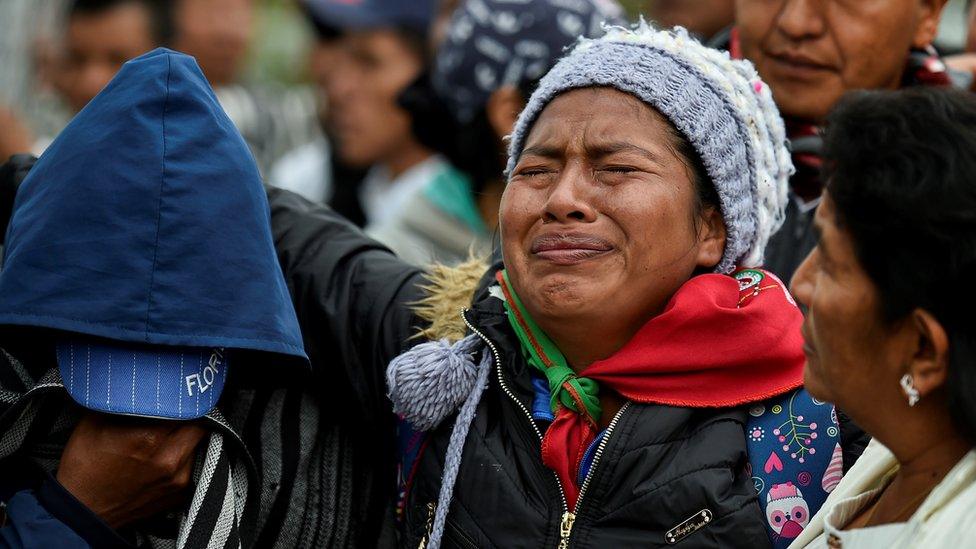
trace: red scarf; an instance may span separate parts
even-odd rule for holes
[[[755,269],[739,270],[732,275],[707,274],[694,277],[676,291],[662,313],[648,321],[626,345],[609,358],[591,364],[578,377],[594,381],[632,401],[695,408],[729,408],[765,400],[802,386],[804,361],[800,329],[802,315],[783,284],[771,273]],[[559,404],[555,420],[544,435],[542,457],[545,464],[556,472],[565,490],[570,509],[574,509],[579,490],[576,480],[580,464],[586,451],[599,431],[591,417]],[[508,302],[513,302],[512,289],[499,277]],[[519,322],[518,315],[509,314],[511,322]]]

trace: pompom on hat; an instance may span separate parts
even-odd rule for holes
[[[705,47],[689,36],[686,29],[656,30],[643,21],[633,29],[610,27],[602,38],[584,39],[543,78],[520,115],[510,138],[508,163],[506,173],[510,176],[522,152],[529,132],[543,110],[558,95],[571,90],[590,87],[609,87],[635,96],[665,116],[686,138],[698,154],[717,192],[727,231],[725,252],[715,271],[727,274],[737,267],[754,267],[762,264],[764,249],[770,237],[782,224],[787,203],[788,180],[793,172],[783,121],[774,103],[770,89],[760,78],[750,61],[731,59],[727,53]]]

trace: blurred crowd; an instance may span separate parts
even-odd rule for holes
[[[912,49],[915,66],[946,62],[949,77],[958,87],[971,87],[976,66],[976,20],[970,2],[953,1],[945,10],[942,38],[936,34],[937,16],[912,35],[912,21],[889,17],[880,9],[790,7],[787,14],[755,3],[729,0],[673,0],[566,2],[575,12],[564,17],[547,8],[451,0],[339,2],[335,1],[259,2],[255,0],[7,0],[0,57],[6,68],[0,80],[0,159],[21,152],[40,154],[62,127],[108,83],[124,62],[161,45],[196,57],[222,105],[247,142],[266,181],[332,207],[414,263],[458,262],[471,252],[489,250],[503,178],[504,141],[535,82],[579,35],[598,34],[601,24],[625,24],[637,14],[662,27],[682,26],[705,42],[752,60],[780,97],[780,106],[798,132],[810,132],[845,90],[889,86],[905,78],[901,52]],[[796,40],[823,50],[800,62],[846,64],[835,82],[776,82],[776,56]],[[281,59],[255,61],[263,40],[294,44],[285,49],[301,72],[282,78],[261,77],[247,66]],[[810,245],[773,242],[774,268],[787,278]],[[809,210],[819,193],[799,155],[800,173],[793,182],[799,213]],[[802,151],[809,139],[793,142]],[[968,30],[961,32],[963,11]]]
[[[669,546],[878,547],[949,546],[946,523],[970,520],[976,488],[974,377],[959,363],[973,347],[954,298],[972,258],[970,178],[976,116],[976,0],[0,0],[0,162],[0,217],[14,261],[0,277],[0,337],[0,465],[25,453],[46,470],[47,482],[0,533],[0,549],[69,538],[106,546],[512,546],[535,542],[603,546],[647,540],[644,525]],[[53,382],[88,410],[171,420],[201,420],[204,387],[223,385],[224,346],[234,359],[288,373],[296,359],[312,363],[289,384],[246,375],[228,380],[222,407],[205,430],[164,430],[160,446],[185,449],[180,463],[151,480],[130,459],[120,489],[86,452],[111,462],[133,453],[127,426],[24,404]],[[195,416],[184,414],[181,390],[177,415],[162,414],[158,377],[151,412],[137,407],[137,378],[170,359],[183,381],[184,357],[199,352]],[[75,342],[57,341],[54,379],[28,365],[47,363],[25,335],[38,328],[86,334],[87,364],[107,362],[105,404],[89,404],[89,376],[75,384]],[[532,260],[573,267],[619,248],[657,268],[651,278],[637,260],[603,264],[588,294],[540,275]],[[131,405],[112,400],[112,340],[146,345],[132,354]],[[33,168],[32,181],[56,181],[112,196],[112,178],[133,182],[115,201],[85,205],[85,196],[21,185]],[[534,233],[608,217],[639,239]],[[627,447],[612,452],[627,468],[592,476],[620,416]],[[156,192],[155,177],[178,188],[179,205],[127,208]],[[634,172],[662,175],[681,189],[661,199],[662,186],[633,191]],[[0,470],[0,503],[25,493]],[[586,172],[605,194],[555,175]],[[577,512],[585,494],[614,513]],[[181,337],[214,326],[231,336]],[[107,276],[105,298],[84,283]],[[161,517],[159,500],[187,512]],[[703,365],[699,376],[684,370],[689,355]],[[260,472],[261,484],[248,486],[248,466]],[[142,278],[148,275],[149,305],[141,303]],[[624,167],[602,159],[630,153]],[[150,316],[164,317],[150,334]]]

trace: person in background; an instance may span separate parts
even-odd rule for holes
[[[454,264],[468,259],[470,255],[487,256],[491,251],[490,234],[496,229],[499,201],[505,185],[504,164],[505,137],[509,135],[535,84],[578,38],[602,35],[602,23],[621,23],[622,8],[614,1],[584,0],[574,3],[545,0],[530,0],[517,4],[500,0],[476,0],[462,3],[442,27],[443,40],[436,49],[431,69],[401,95],[400,101],[412,115],[414,136],[449,159],[450,167],[437,173],[389,222],[371,228],[370,234],[392,248],[400,257],[417,265]]]
[[[56,102],[67,107],[67,112],[60,113],[54,126],[59,130],[66,121],[61,116],[71,117],[83,109],[112,79],[124,63],[156,47],[167,45],[172,35],[172,21],[168,3],[164,0],[70,0],[65,3],[64,35],[51,57],[44,62],[50,65],[47,76],[57,96]],[[12,110],[0,105],[0,161],[5,161],[9,155],[34,152],[41,153],[51,142],[53,135],[37,134]]]
[[[170,0],[174,23],[172,47],[197,59],[204,73],[214,89],[222,106],[244,137],[263,174],[267,175],[275,161],[288,151],[315,138],[319,131],[314,121],[314,96],[305,89],[285,90],[271,83],[245,81],[243,72],[255,35],[255,14],[258,3],[254,0]]]
[[[76,115],[112,79],[123,63],[156,47],[167,44],[172,35],[171,14],[166,0],[70,0],[64,3],[64,27],[62,39],[49,48],[49,55],[38,56],[37,62],[42,65],[36,68],[50,84],[56,96],[47,114],[49,127],[36,131],[14,109],[0,105],[0,161],[5,161],[9,155],[33,152],[40,155],[53,138],[47,131],[59,131],[69,117]]]
[[[35,136],[49,134],[63,126],[64,106],[52,89],[50,75],[55,53],[60,46],[63,35],[63,23],[66,0],[5,0],[3,4],[3,15],[0,19],[0,83],[0,163],[12,155],[30,152],[40,154]]]
[[[77,113],[108,84],[125,62],[162,45],[167,45],[171,38],[172,29],[168,3],[162,0],[73,0],[68,9],[61,70],[55,80],[55,85],[73,113]]]
[[[808,311],[803,328],[807,361],[804,376],[809,393],[842,407],[875,438],[792,547],[918,547],[945,549],[971,546],[976,536],[976,335],[971,318],[976,301],[970,289],[976,261],[976,97],[960,90],[859,91],[842,100],[826,121],[824,156],[828,185],[814,221],[819,242],[794,275],[792,292]]]
[[[321,17],[319,10],[313,9],[314,5],[321,0],[301,0],[300,5],[306,18],[313,30],[315,39],[309,52],[308,67],[316,97],[316,119],[322,131],[313,140],[288,152],[273,165],[268,178],[268,183],[294,192],[313,202],[326,204],[358,226],[363,227],[366,222],[359,196],[361,183],[366,174],[366,169],[349,166],[337,153],[334,143],[334,133],[329,121],[330,103],[326,93],[342,54],[342,30],[333,26],[331,19]]]
[[[767,253],[767,267],[786,280],[816,243],[811,221],[822,191],[819,126],[845,92],[856,89],[895,89],[914,86],[953,86],[952,76],[932,47],[946,0],[862,0],[854,2],[791,0],[737,0],[735,27],[726,46],[734,57],[749,59],[772,88],[775,99],[787,122],[796,172],[791,179],[792,194],[785,225],[771,241]]]
[[[274,252],[266,193],[253,159],[192,58],[161,48],[125,64],[117,76],[59,136],[22,182],[32,159],[18,158],[0,169],[4,201],[18,184],[0,276],[0,497],[0,547],[179,547],[377,547],[393,497],[392,446],[383,449],[347,410],[346,391],[308,369],[296,316]]]
[[[649,20],[662,27],[682,26],[706,42],[710,40],[734,23],[735,0],[646,0],[644,7],[644,13]]]
[[[328,101],[330,133],[339,158],[349,166],[370,169],[358,191],[367,225],[382,223],[396,213],[406,200],[436,174],[447,167],[446,161],[416,140],[410,132],[411,116],[395,102],[398,94],[423,71],[428,59],[427,34],[434,11],[433,0],[410,1],[388,0],[354,3],[337,0],[322,0],[307,3],[317,20],[332,28],[341,29],[341,54],[327,81],[326,94]]]
[[[194,56],[212,87],[217,88],[238,83],[254,34],[255,0],[175,0],[173,18],[177,30],[172,44],[175,49]]]
[[[316,63],[317,71],[313,76],[322,93],[320,108],[327,139],[289,153],[273,170],[270,183],[297,191],[310,200],[328,203],[358,225],[379,224],[389,218],[431,177],[448,167],[445,160],[417,141],[410,132],[411,117],[396,101],[397,95],[424,70],[428,61],[428,32],[434,12],[433,1],[403,2],[392,0],[352,3],[339,0],[303,0],[302,5],[319,38],[312,56],[331,59],[329,63]]]

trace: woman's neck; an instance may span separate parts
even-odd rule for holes
[[[960,436],[955,436],[936,442],[931,446],[921,451],[905,461],[899,460],[900,467],[898,474],[902,478],[916,482],[929,482],[937,476],[939,480],[961,460],[971,449],[969,442]]]
[[[959,431],[949,411],[946,392],[936,390],[925,396],[913,407],[907,406],[901,389],[886,385],[878,390],[875,400],[855,400],[838,405],[863,429],[887,448],[894,455],[902,470],[909,473],[939,465],[945,462],[957,462],[972,446]]]
[[[892,414],[889,418],[887,431],[879,430],[876,435],[880,442],[890,449],[899,463],[899,469],[880,497],[866,525],[874,525],[902,521],[911,516],[924,501],[925,497],[972,448],[970,442],[957,431],[943,400],[939,399],[916,408],[905,410],[901,419]]]
[[[542,321],[538,321],[539,326],[560,350],[570,367],[577,373],[581,372],[592,363],[609,357],[625,345],[633,336],[636,331],[622,330],[607,326],[601,326],[597,323],[579,320],[570,322],[556,322],[549,324]]]

